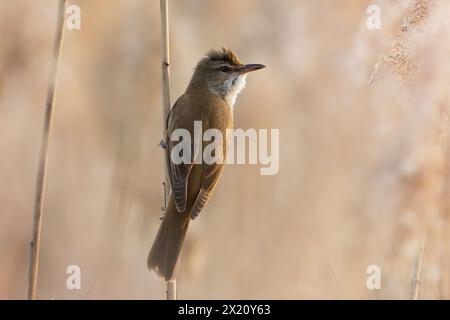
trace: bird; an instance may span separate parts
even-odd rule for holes
[[[171,160],[171,153],[177,142],[170,139],[173,132],[178,129],[186,129],[193,137],[194,121],[201,121],[203,132],[209,129],[219,130],[225,138],[227,129],[233,129],[233,111],[237,96],[245,88],[247,73],[266,67],[261,64],[243,64],[231,49],[224,47],[217,50],[210,50],[197,64],[186,90],[177,100],[169,112],[166,124],[167,132],[165,137],[166,171],[169,177],[171,193],[159,228],[148,256],[147,263],[148,268],[167,281],[175,279],[178,260],[190,221],[196,218],[210,199],[220,178],[224,167],[224,163],[209,163],[193,161],[196,156],[196,149],[194,141],[191,147],[192,153],[190,157],[192,161],[186,161],[179,164]],[[226,156],[226,143],[223,143],[223,156]]]

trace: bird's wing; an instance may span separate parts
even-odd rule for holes
[[[201,188],[199,193],[196,199],[191,212],[191,218],[195,219],[206,204],[209,200],[215,188],[223,170],[225,164],[209,164],[203,163],[203,168]]]
[[[191,218],[195,219],[210,199],[220,177],[224,167],[224,161],[209,163],[202,161],[202,170],[201,187],[191,210]],[[231,119],[232,119],[226,108],[219,108],[215,107],[211,111],[216,114],[215,116],[206,118],[203,119],[203,128],[205,131],[209,129],[215,129],[221,131],[222,135],[222,138],[226,138],[226,130],[230,124]],[[222,149],[223,161],[226,157],[226,140],[223,139],[220,146]],[[203,151],[210,142],[203,141]]]
[[[183,164],[185,163],[178,164],[174,164],[172,161],[168,160],[169,164],[169,175],[171,184],[171,188],[174,200],[176,207],[179,212],[183,212],[186,210],[187,200],[187,183],[190,172],[194,164]],[[171,143],[169,143],[168,157],[170,157],[170,147]]]
[[[175,164],[171,159],[171,155],[173,148],[180,142],[176,141],[171,141],[170,136],[173,130],[178,128],[172,128],[171,125],[174,121],[173,117],[175,117],[183,112],[175,112],[177,108],[182,108],[182,101],[180,97],[174,105],[170,112],[168,120],[168,130],[166,138],[167,143],[166,154],[167,169],[170,180],[172,193],[176,207],[179,212],[183,212],[186,210],[187,202],[187,186],[188,178],[193,166],[195,155],[194,141],[191,141],[191,159],[190,163],[185,163]]]

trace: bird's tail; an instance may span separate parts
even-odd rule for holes
[[[177,263],[188,227],[190,220],[190,215],[189,211],[179,213],[176,208],[172,196],[171,196],[168,202],[168,206],[149,254],[147,262],[148,268],[155,271],[159,276],[164,277],[166,281],[173,280],[175,276],[175,271]]]

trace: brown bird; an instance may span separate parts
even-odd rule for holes
[[[194,121],[201,121],[202,127],[202,133],[209,129],[218,129],[226,138],[226,129],[233,129],[233,109],[237,96],[245,86],[245,80],[248,72],[264,68],[262,64],[243,64],[231,50],[224,48],[220,50],[211,50],[197,65],[185,93],[179,98],[171,109],[167,122],[166,150],[167,170],[170,180],[172,192],[161,224],[148,257],[148,269],[153,270],[167,281],[174,279],[178,259],[190,220],[196,218],[209,200],[221,175],[223,168],[223,163],[216,163],[208,164],[204,161],[200,163],[194,161],[198,155],[198,148],[194,143],[201,143],[206,146],[204,141],[192,142],[190,160],[176,165],[171,158],[171,152],[178,142],[170,139],[175,129],[186,129],[194,138]],[[226,143],[223,143],[223,157],[226,158]]]

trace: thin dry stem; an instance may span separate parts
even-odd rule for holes
[[[177,299],[176,292],[176,280],[166,281],[166,288],[167,286],[166,294],[167,300],[175,300]]]
[[[162,57],[162,91],[163,135],[163,139],[166,139],[167,124],[167,120],[170,110],[170,61],[169,57],[170,53],[169,46],[169,23],[168,0],[160,0],[161,16],[161,35]],[[176,279],[166,282],[167,290],[167,300],[176,300]],[[169,199],[170,187],[167,170],[165,165],[164,172],[165,189],[164,187],[165,196],[164,199]],[[164,202],[164,210],[168,205]],[[167,157],[166,152],[164,152],[164,156]],[[165,164],[168,160],[166,157]]]
[[[171,105],[170,98],[170,74],[169,41],[169,27],[168,4],[168,0],[160,0],[161,14],[161,36],[162,58],[162,103],[163,125],[163,139],[167,138],[166,137],[167,127],[167,118],[169,114]],[[165,199],[169,199],[170,189],[170,185],[167,172],[165,166],[164,171],[164,176],[165,186],[164,190],[165,194]],[[164,204],[164,208],[166,208],[166,204]],[[164,157],[166,154],[164,151]],[[169,159],[165,159],[166,162]]]
[[[425,234],[415,262],[414,273],[411,285],[410,299],[413,300],[418,300],[419,296],[420,288],[421,277],[423,261],[424,252],[426,239],[426,232]]]
[[[48,158],[48,149],[51,133],[53,113],[55,99],[56,83],[61,56],[64,31],[66,0],[60,0],[59,4],[57,26],[54,48],[54,57],[49,80],[43,133],[39,159],[36,185],[33,218],[33,229],[32,238],[30,244],[29,273],[27,298],[31,300],[36,299],[37,281],[39,266],[40,244],[45,191],[46,174]]]

